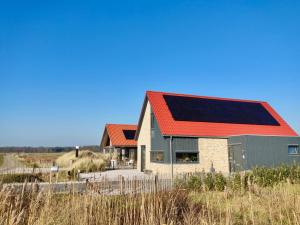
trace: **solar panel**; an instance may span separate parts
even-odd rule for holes
[[[264,108],[262,104],[253,102],[246,102],[227,100],[222,100],[201,98],[181,96],[163,95],[166,103],[175,121],[207,122],[216,123],[246,124],[257,125],[265,125],[278,126],[280,125],[270,113]]]
[[[123,130],[124,135],[127,140],[133,140],[135,136],[135,132],[137,131],[133,130]]]

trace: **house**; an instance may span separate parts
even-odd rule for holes
[[[137,168],[142,171],[157,173],[169,173],[174,174],[178,173],[202,171],[218,171],[226,173],[248,170],[256,166],[274,166],[282,164],[300,163],[300,137],[280,116],[267,102],[210,97],[148,91],[145,96],[139,120],[135,138],[138,146],[138,157]]]
[[[136,164],[137,156],[137,143],[135,139],[134,139],[137,126],[136,125],[120,124],[106,124],[104,130],[100,144],[100,150],[104,153],[109,153],[113,154],[117,157],[119,161],[124,161],[133,160]]]

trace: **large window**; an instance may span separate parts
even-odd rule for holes
[[[199,153],[197,152],[176,152],[176,162],[179,163],[192,163],[199,162]]]
[[[300,145],[289,145],[288,148],[288,154],[291,155],[300,155],[299,146]]]
[[[151,162],[164,162],[164,152],[162,151],[152,151],[150,152],[151,156],[150,158]]]

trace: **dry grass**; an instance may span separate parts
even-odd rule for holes
[[[4,156],[1,152],[0,154],[0,167],[1,167],[4,161]]]
[[[16,158],[27,166],[30,167],[48,167],[52,166],[56,159],[62,155],[64,153],[21,153],[15,155]]]
[[[229,190],[222,192],[191,193],[190,196],[196,204],[205,205],[206,209],[208,215],[213,215],[215,221],[219,224],[300,224],[300,185],[293,185],[284,183],[286,184],[280,184],[272,188],[262,188],[257,186],[252,188],[252,191],[242,192],[233,192]]]
[[[70,170],[77,169],[84,171],[90,172],[95,171],[100,171],[104,169],[107,163],[108,157],[108,155],[100,154],[102,153],[97,153],[87,150],[81,150],[79,153],[79,157],[77,158],[75,157],[75,153],[74,151],[66,153],[58,158],[56,161],[57,165],[61,166],[59,167],[69,168]]]
[[[223,192],[192,192],[176,190],[171,192],[162,192],[154,194],[110,196],[98,195],[89,193],[81,194],[55,194],[50,192],[44,193],[36,193],[33,191],[24,191],[21,193],[14,193],[11,191],[2,189],[0,192],[0,224],[12,225],[16,224],[50,225],[64,225],[68,224],[79,225],[85,224],[90,225],[95,224],[111,225],[124,224],[140,225],[167,224],[171,225],[180,224],[184,225],[193,224],[300,224],[300,185],[285,184],[281,184],[271,188],[253,187],[252,191],[244,192],[227,190]]]

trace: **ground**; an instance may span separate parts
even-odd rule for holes
[[[1,166],[0,165],[0,169],[9,168],[22,168],[27,167],[24,164],[17,159],[16,158],[13,154],[7,153],[9,154],[3,154],[3,162]]]

